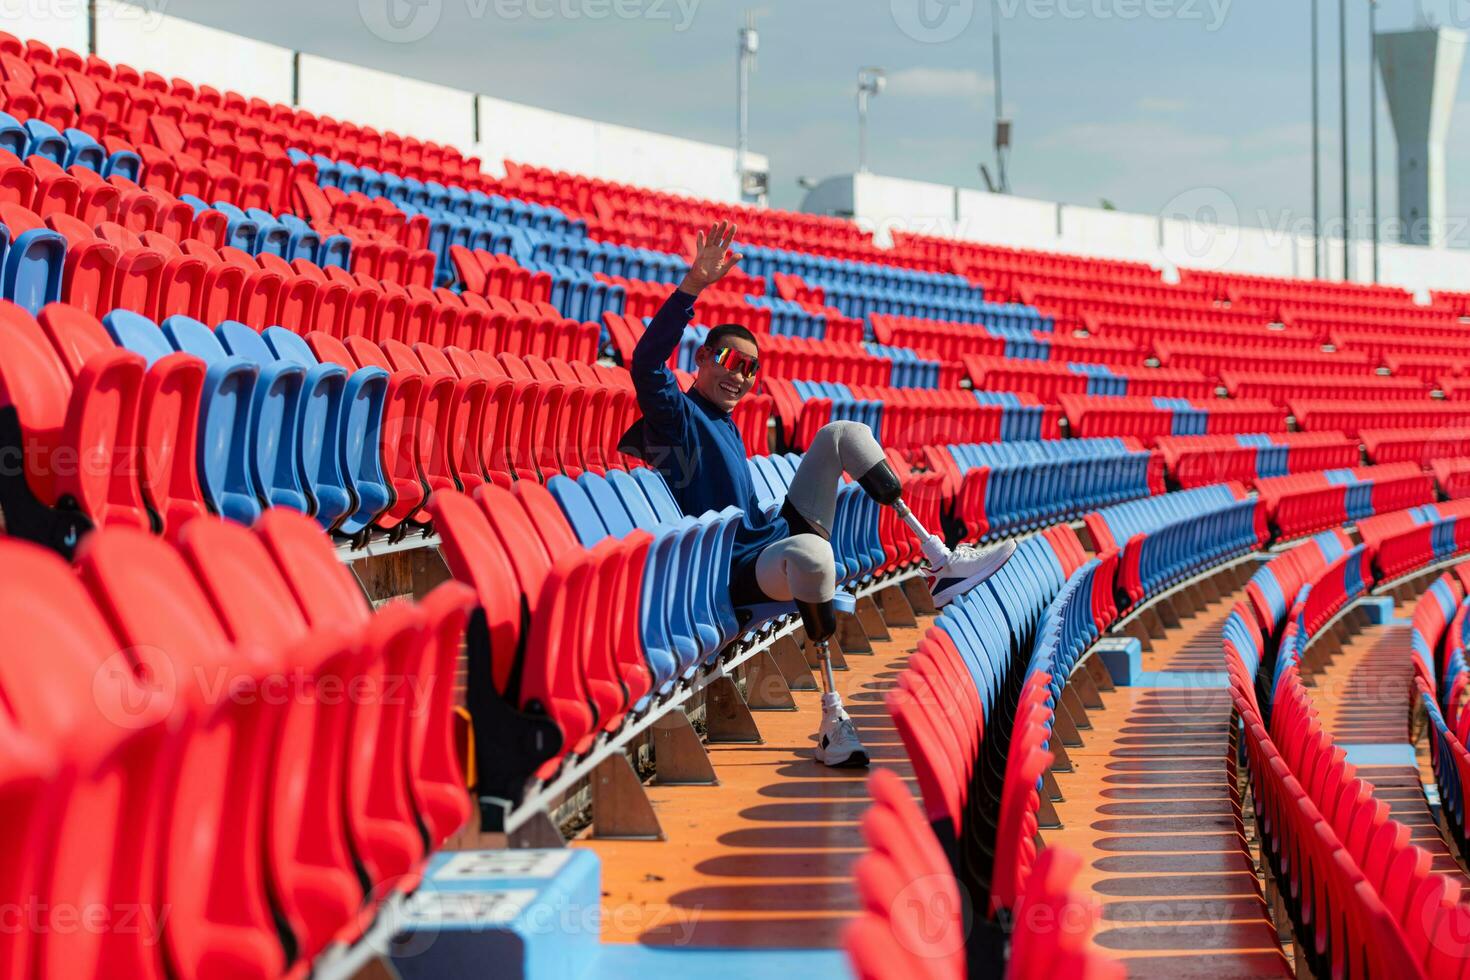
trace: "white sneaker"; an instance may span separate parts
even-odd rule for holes
[[[824,703],[822,724],[818,734],[818,743],[815,753],[815,759],[825,765],[836,768],[856,768],[869,766],[869,758],[852,722],[839,703],[835,705]]]
[[[987,579],[1002,568],[1016,550],[1016,543],[1012,540],[1008,540],[996,546],[983,550],[968,546],[961,546],[949,553],[948,560],[933,566],[929,574],[929,584],[936,608],[941,608]]]

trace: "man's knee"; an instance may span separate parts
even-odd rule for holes
[[[794,574],[804,576],[818,576],[835,572],[835,557],[830,542],[815,534],[798,534],[786,540],[788,569]]]
[[[838,420],[829,422],[819,429],[816,438],[826,438],[836,443],[842,443],[851,440],[875,440],[871,428],[863,423],[850,420]]]
[[[830,542],[814,534],[799,534],[788,540],[788,551],[787,568],[790,587],[795,599],[810,602],[820,602],[830,600],[835,591],[836,583],[835,557]]]

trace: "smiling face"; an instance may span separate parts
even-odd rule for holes
[[[755,376],[742,369],[733,371],[716,362],[716,349],[702,345],[696,352],[696,362],[698,370],[693,387],[707,400],[723,411],[730,412],[755,384]],[[718,340],[718,347],[727,348],[753,360],[758,357],[758,349],[754,343],[743,337],[727,335]]]

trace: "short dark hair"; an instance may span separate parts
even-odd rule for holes
[[[719,349],[727,338],[733,337],[745,340],[759,348],[759,343],[755,335],[744,326],[732,323],[726,323],[712,327],[708,333],[704,345],[713,349]]]

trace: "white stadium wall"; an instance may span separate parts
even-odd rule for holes
[[[1307,236],[1209,221],[1101,210],[867,173],[831,177],[810,191],[801,209],[817,213],[850,213],[856,222],[875,231],[879,244],[889,244],[893,230],[944,235],[972,241],[1146,262],[1164,271],[1169,279],[1179,267],[1287,277],[1312,276],[1312,239]],[[1380,281],[1401,286],[1427,299],[1428,290],[1470,290],[1470,250],[1420,247],[1384,242],[1380,246]],[[1354,281],[1372,280],[1371,242],[1355,241],[1352,245]],[[1341,278],[1343,243],[1335,239],[1324,242],[1326,278]],[[1197,202],[1181,199],[1175,211],[1212,216],[1221,213],[1210,191]]]

